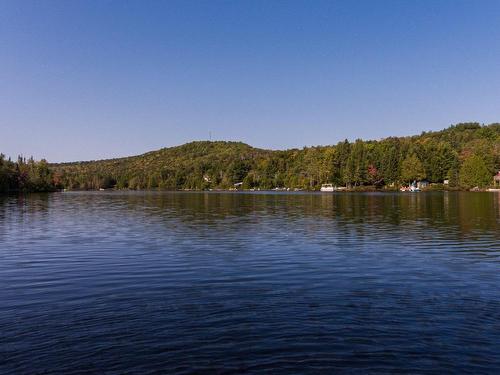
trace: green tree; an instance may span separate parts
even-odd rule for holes
[[[460,170],[460,185],[467,188],[476,187],[485,187],[491,184],[492,177],[484,161],[480,156],[476,155],[472,155],[465,160]]]
[[[415,154],[411,154],[402,162],[402,166],[401,177],[404,181],[408,181],[410,182],[416,180],[423,180],[426,176],[424,168],[421,162]]]
[[[379,169],[380,176],[386,183],[390,183],[398,181],[400,177],[400,143],[399,139],[394,138],[390,138],[379,143],[378,147],[381,149],[380,153],[381,157],[380,164],[380,171]]]

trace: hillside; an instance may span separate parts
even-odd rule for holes
[[[317,189],[322,183],[331,182],[338,185],[356,186],[375,185],[379,187],[423,179],[439,184],[448,179],[451,186],[471,187],[490,185],[494,174],[500,167],[500,123],[483,126],[477,123],[463,123],[435,132],[425,132],[417,136],[387,138],[379,141],[344,141],[332,146],[323,146],[277,151],[258,149],[240,142],[193,142],[180,146],[163,149],[132,157],[86,162],[54,164],[50,166],[54,174],[54,181],[57,185],[70,189],[124,188],[135,189],[190,189],[231,188],[235,182],[243,182],[243,187],[268,189],[278,187]]]
[[[255,148],[240,142],[214,142],[203,141],[188,143],[177,147],[165,148],[140,155],[124,158],[85,162],[54,164],[50,167],[57,173],[63,184],[66,188],[91,189],[115,186],[119,188],[162,188],[169,189],[186,188],[201,189],[213,185],[231,186],[234,181],[243,179],[254,163],[270,157],[272,152]]]

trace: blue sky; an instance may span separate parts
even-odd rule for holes
[[[500,1],[242,1],[47,1],[0,1],[0,151],[13,157],[20,154],[57,161],[85,160],[130,155],[196,140],[208,139],[210,131],[214,140],[238,140],[260,147],[277,149],[335,143],[346,138],[378,139],[386,136],[418,134],[425,130],[437,130],[461,121],[500,122]]]

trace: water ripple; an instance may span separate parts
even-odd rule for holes
[[[499,195],[478,193],[366,194],[268,194],[125,192],[84,192],[4,198],[0,199],[0,333],[0,374],[62,373],[67,374],[93,373],[124,374],[170,373],[175,374],[308,373],[498,373],[500,369],[500,212]]]

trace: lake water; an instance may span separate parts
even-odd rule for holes
[[[326,194],[115,192],[77,192],[0,198],[0,374],[65,373],[147,374],[318,373],[500,373],[500,193],[408,193]]]

